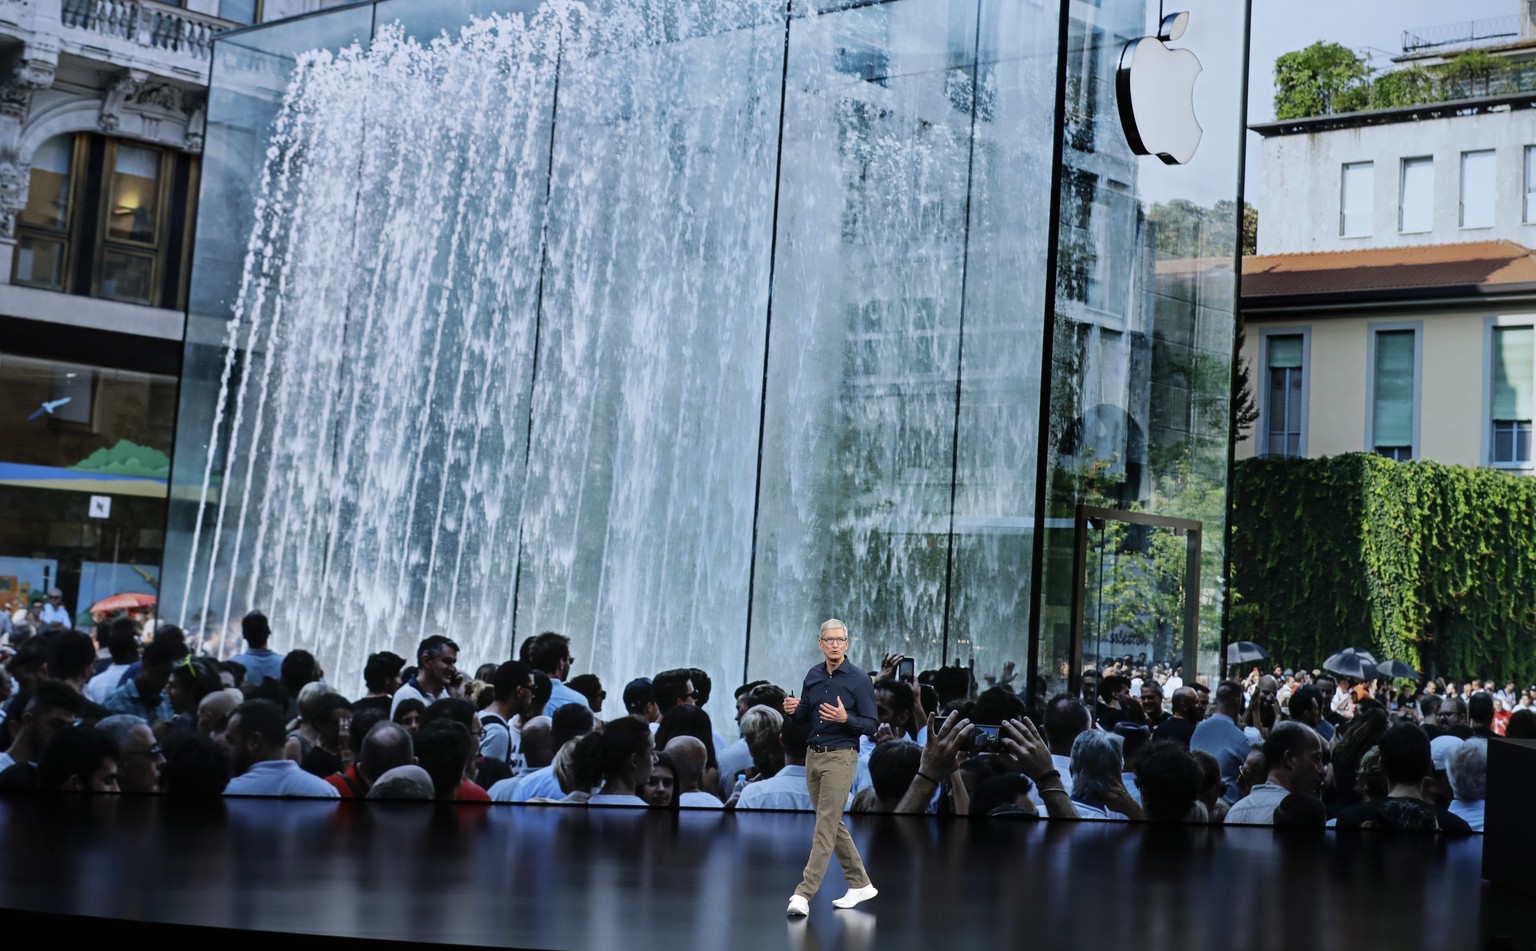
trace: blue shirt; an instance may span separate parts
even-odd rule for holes
[[[160,720],[170,720],[174,715],[168,699],[162,691],[151,703],[142,697],[135,679],[130,679],[112,693],[102,705],[115,714],[132,714],[143,718],[152,724]]]
[[[813,724],[808,743],[836,749],[857,749],[859,737],[873,735],[878,727],[876,700],[872,681],[868,675],[845,659],[842,664],[829,674],[825,663],[819,663],[809,670],[804,681],[801,698],[793,718],[800,723],[808,721]],[[823,702],[836,707],[840,697],[848,718],[846,724],[823,720],[818,709]]]
[[[280,680],[281,666],[285,655],[266,648],[249,648],[246,652],[229,658],[229,661],[241,664],[246,672],[245,682],[252,686],[259,686],[267,678]]]
[[[551,694],[544,711],[545,716],[552,716],[556,710],[565,705],[575,703],[585,707],[590,707],[587,697],[579,692],[567,686],[559,680],[551,677]]]
[[[521,776],[497,782],[488,792],[493,802],[526,802],[535,798],[546,798],[561,799],[565,794],[560,786],[552,764],[529,772]]]
[[[1253,747],[1249,738],[1232,718],[1218,713],[1203,720],[1197,725],[1190,742],[1190,751],[1203,751],[1213,756],[1218,762],[1223,780],[1227,782],[1227,791],[1223,798],[1229,803],[1236,803],[1240,796],[1237,784],[1239,771]]]
[[[261,796],[278,797],[339,798],[339,791],[328,782],[301,769],[299,764],[287,759],[255,762],[242,774],[230,780],[224,791],[225,796]]]

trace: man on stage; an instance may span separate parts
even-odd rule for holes
[[[842,816],[857,770],[859,737],[873,735],[878,727],[875,692],[870,677],[845,659],[850,644],[845,623],[832,618],[821,625],[818,642],[826,663],[813,666],[805,678],[801,698],[787,697],[783,703],[784,712],[798,721],[812,723],[806,758],[806,782],[817,815],[812,846],[802,881],[789,901],[788,915],[808,915],[808,900],[817,892],[834,850],[851,889],[833,904],[839,908],[850,908],[877,895],[877,889],[872,884]]]

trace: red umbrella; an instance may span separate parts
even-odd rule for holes
[[[152,606],[158,602],[155,595],[136,593],[120,593],[97,602],[90,607],[91,614],[106,613]]]

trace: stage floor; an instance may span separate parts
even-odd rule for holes
[[[881,895],[855,911],[836,911],[829,904],[846,886],[834,865],[808,919],[786,919],[784,909],[805,861],[812,822],[810,814],[679,814],[550,806],[438,807],[430,805],[246,800],[195,802],[101,796],[81,802],[0,800],[5,860],[0,876],[0,909],[362,939],[609,951],[777,948],[949,951],[964,948],[1250,948],[1536,949],[1536,902],[1480,881],[1481,839],[1380,833],[1277,838],[1270,830],[854,816],[851,827]]]

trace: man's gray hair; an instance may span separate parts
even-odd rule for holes
[[[1447,758],[1447,774],[1455,799],[1470,801],[1486,799],[1487,740],[1483,738],[1472,738],[1450,752]]]
[[[149,726],[148,721],[138,716],[129,714],[117,714],[102,719],[96,723],[95,728],[98,732],[110,739],[114,746],[120,750],[128,739],[136,726]]]
[[[755,748],[772,749],[776,744],[782,727],[783,717],[780,712],[764,705],[757,705],[748,709],[743,715],[739,724],[740,733],[747,742],[749,750]]]
[[[1073,784],[1072,798],[1082,801],[1092,800],[1102,802],[1106,793],[1120,780],[1123,769],[1122,737],[1099,730],[1088,729],[1076,737],[1071,748],[1070,769]]]
[[[823,622],[820,626],[820,633],[824,633],[830,630],[840,629],[847,633],[847,626],[843,621],[835,618],[831,618]]]

